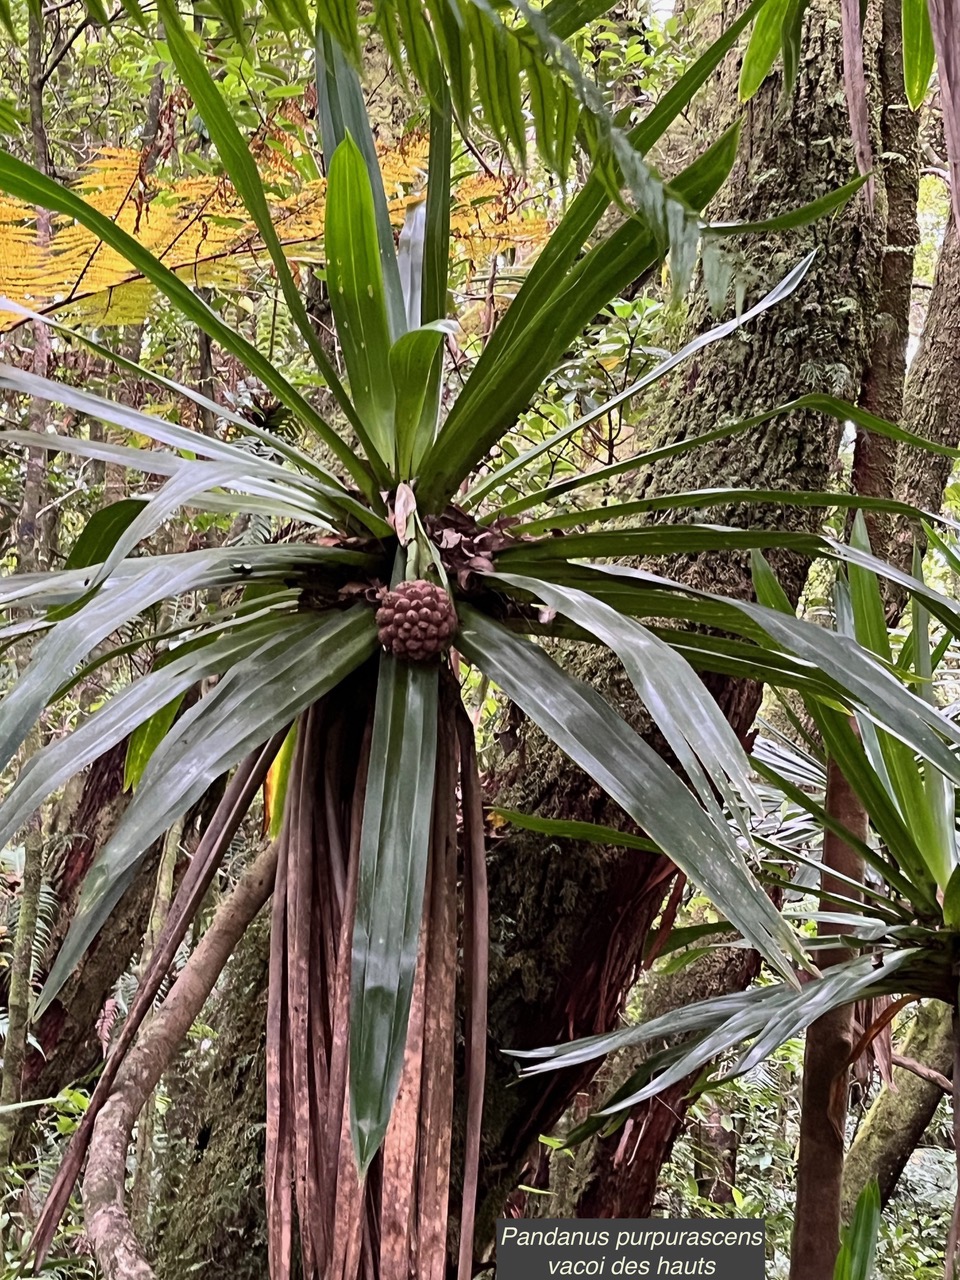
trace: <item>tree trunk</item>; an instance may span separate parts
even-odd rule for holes
[[[516,836],[501,841],[491,857],[491,907],[494,926],[485,1172],[487,1231],[526,1162],[537,1165],[537,1135],[549,1130],[593,1073],[589,1067],[519,1085],[499,1049],[537,1045],[598,1032],[614,1026],[640,964],[644,941],[672,872],[666,860]],[[818,251],[810,275],[795,294],[735,337],[690,360],[635,431],[658,440],[682,440],[815,389],[856,397],[869,355],[879,281],[880,229],[859,197],[842,215],[790,236],[769,235],[748,243],[750,296],[755,298],[781,278],[814,245]],[[778,114],[779,80],[774,76],[747,108],[739,158],[715,217],[748,219],[774,215],[850,180],[853,164],[843,93],[839,29],[832,6],[814,3],[808,12],[800,80],[783,116]],[[642,494],[715,486],[812,489],[828,487],[837,463],[837,427],[817,416],[798,415],[741,438],[671,460],[637,483]],[[503,770],[498,802],[545,816],[621,823],[598,789],[531,731]],[[743,597],[752,593],[745,557],[696,556],[666,568],[690,584]],[[645,727],[631,687],[617,666],[588,651],[565,655],[569,668],[601,689],[635,724]],[[648,1126],[635,1160],[651,1170],[630,1212],[648,1213],[657,1172],[684,1114],[681,1098],[675,1113],[656,1103],[665,1123]],[[747,741],[761,696],[758,685],[709,676],[704,681],[740,737]],[[784,508],[719,510],[715,507],[694,514],[715,523],[758,523],[794,528],[816,527],[817,516]],[[774,563],[789,597],[796,602],[804,585],[807,565],[795,556],[779,556]],[[738,67],[730,66],[720,79],[721,108],[709,114],[713,132],[731,121]],[[692,318],[692,330],[711,324],[703,308]]]
[[[910,1156],[922,1139],[944,1095],[941,1087],[904,1068],[896,1067],[893,1073],[893,1089],[884,1086],[864,1118],[848,1153],[843,1175],[842,1206],[844,1219],[849,1220],[861,1190],[872,1177],[877,1177],[882,1206],[888,1203]],[[949,1006],[931,1000],[922,1006],[902,1045],[902,1056],[949,1078],[952,1072],[953,1050],[952,1014]]]
[[[828,1280],[832,1277],[840,1243],[841,1207],[850,1059],[855,1040],[854,1007],[848,1004],[819,1017],[807,1030],[803,1068],[796,1201],[791,1252],[790,1280]],[[868,814],[834,760],[828,760],[825,811],[862,842],[868,838]],[[861,879],[863,868],[861,854],[830,830],[824,834],[822,889],[826,894],[853,894],[841,877]],[[849,953],[843,946],[816,953],[821,970],[849,960]],[[818,927],[818,932],[846,932],[848,927],[829,923]]]
[[[903,72],[901,0],[882,0],[883,45],[880,52],[879,81],[881,96],[881,149],[884,183],[880,195],[885,205],[886,231],[880,289],[879,312],[870,359],[861,390],[860,405],[871,413],[893,422],[900,421],[903,409],[915,252],[919,237],[917,210],[919,190],[919,116],[906,101]],[[898,445],[890,438],[859,430],[850,485],[860,495],[888,498],[894,494]],[[865,517],[871,544],[878,555],[885,555],[893,532],[890,518],[867,512]]]
[[[920,343],[910,367],[905,396],[903,426],[916,434],[955,448],[960,442],[960,397],[956,394],[960,379],[960,236],[953,218],[948,223],[938,262]],[[893,495],[924,510],[938,511],[954,460],[902,445],[897,454]],[[926,543],[921,529],[899,521],[888,552],[892,561],[908,571],[911,565],[914,540],[923,551]]]

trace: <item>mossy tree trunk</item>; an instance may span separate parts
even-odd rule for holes
[[[913,1070],[897,1066],[893,1073],[893,1088],[883,1087],[862,1122],[848,1153],[843,1176],[842,1198],[843,1218],[849,1220],[861,1190],[871,1178],[877,1177],[882,1205],[887,1204],[912,1153],[919,1144],[944,1096],[944,1090],[939,1084],[921,1077]],[[899,1056],[950,1079],[954,1050],[952,1011],[948,1005],[931,1000],[922,1006],[905,1039]]]

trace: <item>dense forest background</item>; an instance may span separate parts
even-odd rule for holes
[[[957,1253],[957,713],[960,246],[950,205],[954,78],[936,11],[911,0],[552,4],[408,3],[120,4],[0,3],[0,315],[3,801],[0,805],[0,1274],[13,1279],[40,1245],[39,1274],[102,1278],[490,1275],[494,1221],[501,1216],[766,1217],[769,1276],[939,1278]],[[421,668],[383,622],[385,592],[425,582],[430,645],[452,599],[460,616]],[[360,981],[352,910],[367,930],[366,975],[379,928],[396,944],[398,978]],[[111,611],[111,599],[190,558],[205,567]],[[509,1055],[604,1036],[568,1062]],[[647,578],[590,577],[597,561]],[[312,700],[283,700],[305,677],[317,685]],[[372,794],[385,836],[369,851]]]

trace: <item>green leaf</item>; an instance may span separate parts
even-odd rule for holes
[[[356,409],[345,392],[334,367],[309,318],[304,302],[291,274],[265,195],[256,162],[238,128],[228,105],[186,32],[173,0],[158,0],[158,12],[164,24],[165,40],[178,71],[193,99],[247,212],[254,222],[269,253],[287,307],[321,374],[366,448],[368,443],[358,423]],[[376,470],[377,457],[369,456],[369,460]],[[336,437],[340,451],[344,443]]]
[[[388,471],[395,467],[395,442],[393,434],[394,394],[390,372],[383,358],[391,343],[377,237],[375,211],[368,173],[360,151],[348,133],[330,161],[326,202],[325,241],[329,294],[354,400],[368,437]]]
[[[356,0],[321,0],[317,5],[317,21],[336,41],[354,67],[360,67],[361,52],[358,34],[358,16]]]
[[[171,593],[258,582],[284,583],[290,578],[297,585],[309,574],[347,565],[355,572],[381,574],[386,570],[382,557],[339,547],[321,547],[304,544],[278,544],[238,548],[230,547],[123,561],[116,568],[110,580],[116,588],[147,579],[158,566],[167,566],[168,571],[177,575]],[[90,581],[88,569],[13,575],[0,581],[0,609],[22,606],[38,608],[55,608],[74,603],[86,594]]]
[[[659,848],[651,841],[617,829],[588,822],[547,819],[513,810],[494,807],[491,812],[510,824],[525,830],[560,838],[567,838],[579,841],[633,849],[644,852],[659,853]]]
[[[73,217],[106,244],[115,250],[169,299],[184,318],[193,322],[239,360],[331,450],[367,497],[373,500],[377,492],[376,485],[363,463],[265,356],[226,323],[175,274],[111,219],[100,213],[75,193],[44,175],[7,152],[0,150],[0,189],[28,203]]]
[[[539,329],[539,314],[572,266],[611,202],[611,196],[598,172],[592,172],[545,245],[486,349],[492,352],[488,359],[495,366],[511,345],[530,329]],[[657,104],[630,132],[629,141],[642,155],[651,150],[719,66],[742,32],[762,9],[767,0],[753,0],[748,7],[662,97]],[[533,93],[532,81],[527,82]]]
[[[576,336],[626,284],[663,257],[666,248],[657,242],[651,221],[638,211],[574,264],[564,277],[554,279],[554,289],[531,324],[513,342],[498,341],[499,328],[477,362],[424,463],[418,496],[425,511],[444,504],[480,458],[507,432]],[[702,207],[724,181],[726,164],[731,163],[736,130],[725,133],[669,186],[670,195]],[[524,294],[522,290],[508,312],[508,318]]]
[[[133,498],[118,501],[101,508],[93,514],[74,543],[64,563],[66,569],[84,568],[103,562],[114,548],[120,536],[145,507],[145,500]]]
[[[803,30],[803,22],[808,0],[790,0],[782,24],[782,46],[784,77],[784,90],[783,101],[785,105],[796,83],[801,55]]]
[[[935,50],[927,0],[902,0],[902,20],[904,83],[907,99],[911,108],[916,111],[922,106],[928,92],[935,62]]]
[[[748,310],[697,336],[622,391],[617,393],[599,406],[497,471],[470,491],[465,500],[473,506],[495,487],[549,450],[571,438],[595,421],[605,418],[611,410],[628,401],[704,348],[722,340],[789,296],[799,286],[810,267],[815,254],[807,255],[772,289]],[[521,510],[550,501],[571,489],[586,483],[595,483],[638,465],[646,456],[641,454],[528,494],[500,509],[501,514],[516,514]],[[658,459],[651,450],[645,458],[648,463]],[[441,433],[438,447],[443,448],[445,433]],[[699,437],[701,442],[712,437]],[[688,449],[691,443],[683,442]]]
[[[82,610],[61,621],[34,648],[30,662],[5,696],[0,724],[0,761],[4,767],[10,761],[64,677],[90,651],[120,626],[162,599],[193,587],[204,568],[215,567],[218,559],[209,552],[186,557],[152,561],[143,573],[99,591]],[[90,588],[93,575],[89,569],[83,569],[80,579],[83,594]]]
[[[551,739],[598,783],[743,933],[777,971],[795,982],[791,961],[805,963],[801,947],[741,859],[730,852],[733,841],[729,826],[704,811],[678,777],[652,748],[622,720],[593,689],[563,672],[538,646],[517,638],[469,606],[461,606],[457,646],[461,653],[504,691]]]
[[[171,702],[178,706],[185,692],[206,678],[222,675],[238,662],[250,656],[279,631],[293,638],[299,625],[308,630],[310,624],[282,617],[254,620],[210,642],[191,642],[172,652],[169,660],[138,680],[122,688],[67,735],[53,739],[27,762],[0,806],[0,831],[3,844],[14,834],[50,794],[107,751],[130,736],[125,786],[138,782],[147,761],[162,736],[148,729],[145,738],[137,743],[137,735],[153,716],[162,719]]]
[[[452,121],[449,103],[445,103],[443,110],[432,109],[430,120],[430,145],[422,263],[421,306],[416,322],[411,321],[410,328],[444,319],[447,314],[447,303],[450,254],[450,194],[452,155]]]
[[[402,481],[411,479],[425,453],[432,444],[436,430],[436,404],[431,395],[431,377],[437,355],[450,328],[446,322],[438,321],[406,333],[390,348],[389,365],[395,392],[395,430],[398,476]]]
[[[752,98],[770,73],[783,45],[784,25],[790,14],[793,0],[770,0],[757,17],[742,64],[738,90],[740,101],[745,102]]]
[[[511,534],[532,536],[564,528],[621,522],[633,516],[656,511],[727,507],[738,504],[761,505],[777,504],[786,507],[815,507],[877,511],[905,516],[914,520],[924,518],[960,530],[960,523],[892,499],[874,498],[858,494],[832,491],[738,488],[717,487],[661,494],[624,503],[615,502],[599,507],[562,511],[511,526]],[[660,451],[654,450],[637,458],[657,462]],[[717,439],[715,432],[696,438],[707,443]],[[637,465],[646,465],[638,460]]]
[[[361,151],[368,172],[375,209],[378,246],[392,339],[398,338],[406,329],[403,297],[392,228],[364,92],[356,69],[348,64],[337,42],[318,30],[316,45],[316,71],[318,94],[318,115],[324,156],[330,158],[349,133]]]
[[[233,665],[209,695],[184,714],[152,755],[133,800],[87,875],[76,914],[41,995],[36,1016],[52,1000],[113,909],[147,849],[225,772],[328,692],[372,655],[377,645],[375,621],[371,610],[358,606],[346,612],[302,618],[299,624],[266,640],[252,654]]]
[[[741,799],[759,813],[764,809],[751,779],[751,765],[735,734],[712,697],[690,698],[694,674],[686,662],[667,644],[644,627],[584,592],[520,575],[495,574],[493,580],[530,593],[592,634],[617,655],[642,701],[676,757],[706,809],[721,817],[715,796],[718,792],[732,814],[740,813]],[[740,855],[732,837],[728,848],[733,861]],[[750,874],[744,862],[743,873]]]
[[[881,1220],[881,1204],[878,1183],[875,1176],[868,1181],[859,1195],[851,1222],[843,1231],[842,1241],[834,1272],[834,1280],[872,1280],[875,1270],[876,1249]]]
[[[441,97],[448,92],[462,130],[466,134],[472,106],[472,83],[471,79],[472,53],[465,22],[457,5],[449,0],[426,0],[426,7],[429,13],[440,56],[446,75],[446,85],[440,85]],[[431,105],[431,116],[449,117],[449,112],[439,100]],[[431,146],[434,138],[435,121],[431,119]],[[446,199],[446,187],[442,195]]]
[[[125,760],[123,791],[135,790],[152,755],[175,721],[184,697],[183,692],[174,697],[134,730],[129,739]],[[109,705],[113,708],[113,699]]]
[[[261,427],[228,408],[200,394],[193,388],[145,367],[92,339],[89,335],[65,325],[50,316],[41,315],[9,299],[0,299],[0,306],[53,329],[80,343],[109,363],[193,402],[203,409],[232,424],[240,434],[267,443],[272,450],[281,455],[306,477],[311,477],[322,482],[316,491],[335,500],[373,532],[390,533],[389,526],[366,508],[349,497],[341,482],[306,452],[292,444],[276,433]],[[196,437],[193,450],[203,454],[206,437]],[[308,483],[298,476],[298,483]],[[188,433],[185,439],[192,437],[196,433]]]
[[[939,456],[960,458],[960,450],[926,439],[836,397],[815,393],[800,397],[748,418],[733,422],[691,440],[677,442],[655,451],[634,455],[608,467],[585,473],[518,500],[498,509],[497,515],[512,514],[543,502],[551,501],[561,493],[588,484],[593,484],[635,468],[640,465],[698,447],[703,443],[752,430],[780,417],[803,411],[824,414],[842,422],[849,420],[862,428],[898,442],[908,444]],[[572,434],[580,423],[586,425],[595,418],[593,413],[566,430],[564,434]],[[561,433],[556,433],[550,443],[559,443]],[[595,413],[609,411],[609,403]]]
[[[508,1050],[514,1057],[533,1060],[523,1073],[528,1075],[584,1063],[611,1052],[653,1040],[690,1034],[692,1038],[658,1075],[638,1089],[609,1101],[600,1116],[628,1109],[697,1072],[720,1055],[751,1040],[753,1044],[718,1080],[729,1080],[750,1070],[787,1040],[795,1037],[825,1012],[865,997],[874,988],[889,989],[890,982],[914,952],[903,950],[878,956],[870,955],[831,968],[826,974],[805,984],[799,991],[782,983],[697,1002],[637,1026],[565,1044],[529,1051]]]
[[[438,668],[401,662],[382,654],[363,814],[357,906],[352,953],[350,1041],[351,1126],[360,1175],[364,1176],[385,1136],[402,1069],[419,942],[430,839],[437,748]]]
[[[758,624],[779,645],[822,670],[836,681],[853,704],[874,722],[911,747],[960,785],[960,763],[943,739],[960,746],[960,728],[904,687],[895,675],[872,659],[850,638],[751,602],[727,598],[727,602]],[[598,572],[618,577],[654,579],[663,587],[670,581],[621,565],[594,565]],[[694,595],[704,594],[674,583],[676,589]]]
[[[868,180],[868,176],[861,175],[850,182],[816,199],[786,213],[767,219],[738,223],[710,223],[707,229],[711,236],[727,237],[739,234],[754,234],[795,229],[809,225],[823,217],[844,207]]]

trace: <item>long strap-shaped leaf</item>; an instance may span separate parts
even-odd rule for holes
[[[119,742],[124,741],[135,729],[181,694],[203,679],[222,674],[240,660],[261,649],[265,638],[282,631],[293,639],[297,633],[313,630],[309,618],[293,622],[285,616],[259,620],[229,633],[210,644],[195,648],[122,689],[66,736],[55,739],[30,759],[0,806],[0,845],[5,844],[49,794]]]
[[[741,860],[729,857],[730,831],[704,811],[674,772],[590,687],[568,675],[537,646],[516,637],[475,610],[460,605],[461,627],[457,641],[460,651],[483,672],[626,811],[693,882],[701,886],[715,904],[777,970],[793,982],[793,963],[806,963],[797,940]]]
[[[653,224],[640,211],[608,235],[554,283],[554,289],[532,325],[495,361],[488,355],[492,342],[477,362],[424,463],[418,497],[425,508],[439,505],[457,488],[472,465],[478,461],[523,412],[572,339],[623,287],[664,256],[665,246],[658,241]],[[698,208],[704,207],[726,179],[736,157],[736,127],[716,141],[670,184],[670,193]]]
[[[529,1075],[586,1062],[620,1048],[663,1037],[695,1033],[695,1038],[687,1051],[641,1089],[617,1100],[615,1110],[626,1109],[682,1080],[719,1055],[753,1038],[754,1046],[722,1077],[726,1080],[743,1073],[786,1040],[792,1038],[829,1010],[859,999],[865,992],[892,978],[915,952],[904,950],[884,954],[883,958],[869,955],[832,968],[828,974],[804,985],[800,990],[781,984],[695,1003],[634,1027],[540,1050],[514,1052],[512,1056],[536,1060],[524,1072]]]
[[[43,992],[41,1007],[50,1001],[103,924],[123,892],[124,883],[151,844],[224,773],[258,743],[274,733],[345,678],[376,650],[376,629],[372,611],[358,605],[345,613],[317,617],[315,629],[305,635],[278,635],[265,642],[253,655],[237,663],[215,688],[180,719],[154,753],[144,773],[137,794],[87,875],[77,912]]]
[[[617,654],[653,720],[666,739],[706,808],[717,811],[715,787],[733,813],[738,813],[744,800],[759,814],[764,805],[752,784],[750,764],[744,749],[715,702],[711,698],[695,700],[690,697],[692,670],[678,653],[641,624],[582,591],[520,575],[499,574],[492,577],[531,594],[584,628]],[[731,854],[739,856],[732,840]]]
[[[325,213],[325,245],[330,302],[337,325],[337,333],[348,372],[359,425],[353,423],[368,454],[372,450],[390,475],[395,469],[395,446],[393,437],[394,391],[391,373],[385,357],[392,344],[377,233],[375,209],[368,170],[352,135],[347,135],[330,158]]]
[[[12,758],[54,692],[76,664],[99,643],[124,623],[160,600],[177,594],[195,585],[200,570],[215,567],[217,559],[211,552],[182,558],[172,558],[165,563],[154,563],[143,573],[101,590],[80,612],[62,620],[36,647],[28,665],[0,704],[0,761],[4,767]],[[92,580],[91,570],[83,570],[77,577],[86,592]]]
[[[586,428],[591,422],[605,418],[613,409],[628,401],[705,347],[722,340],[792,294],[802,281],[816,255],[812,251],[787,273],[782,280],[750,309],[698,335],[677,352],[671,355],[625,389],[607,400],[596,409],[525,453],[475,487],[468,496],[470,505],[474,505],[491,490],[504,482],[511,474],[524,468],[548,450],[552,449]]]
[[[68,188],[44,175],[6,151],[0,149],[0,189],[30,204],[72,217],[127,260],[164,294],[184,317],[194,322],[227,351],[242,361],[248,369],[328,447],[368,498],[374,499],[377,493],[375,481],[360,459],[273,364],[194,293],[186,282],[162,263],[131,235]]]
[[[727,598],[730,604],[764,630],[776,643],[830,676],[854,703],[876,723],[913,748],[946,775],[960,784],[960,762],[946,744],[950,742],[960,746],[960,727],[907,689],[898,679],[850,639],[763,605]],[[668,587],[669,580],[623,565],[593,565],[597,572]],[[883,564],[837,543],[833,549],[838,558],[856,558],[870,562],[883,572]],[[907,575],[896,576],[926,601],[932,593],[923,584]],[[674,582],[673,589],[696,597],[707,594]]]
[[[173,0],[158,0],[158,13],[164,25],[164,37],[178,71],[203,117],[204,122],[235,187],[242,197],[246,210],[252,218],[269,253],[288,309],[318,368],[368,453],[368,460],[383,481],[388,474],[378,465],[379,457],[370,447],[371,442],[353,401],[347,394],[306,310],[303,299],[294,281],[276,230],[253,155],[238,128],[227,104],[199,54],[191,42]]]
[[[404,663],[388,655],[382,655],[363,817],[357,909],[353,942],[350,1031],[351,1126],[359,1172],[364,1175],[384,1138],[401,1074],[422,915],[434,791],[437,744],[438,674],[436,667]]]
[[[352,566],[355,570],[374,572],[381,567],[381,558],[349,549],[296,544],[273,545],[216,548],[199,552],[185,552],[140,559],[128,559],[117,566],[110,581],[101,588],[102,593],[147,577],[157,565],[165,566],[177,576],[171,591],[195,590],[255,581],[284,583],[287,578],[299,579],[310,571],[322,573],[338,566]],[[21,605],[40,608],[53,608],[74,603],[87,592],[90,580],[89,568],[81,568],[12,576],[0,582],[0,611]]]
[[[204,503],[235,505],[236,510],[253,507],[260,509],[268,507],[287,512],[286,519],[297,519],[329,530],[340,527],[344,513],[325,500],[310,496],[300,488],[278,484],[270,475],[257,475],[259,459],[248,455],[244,460],[233,464],[215,464],[220,466],[233,465],[234,474],[225,473],[224,487],[242,496],[232,499],[207,492]],[[26,447],[99,459],[130,470],[139,470],[148,475],[182,476],[191,471],[199,476],[198,468],[214,465],[162,450],[148,450],[62,435],[52,432],[9,431],[3,433],[3,440]],[[197,506],[194,498],[205,492],[201,487],[196,494],[182,500],[184,505]]]
[[[375,209],[376,231],[381,269],[392,340],[397,340],[406,327],[402,290],[392,227],[364,93],[355,66],[349,65],[337,40],[322,28],[324,5],[318,7],[318,26],[316,44],[316,79],[318,95],[318,115],[323,153],[328,161],[349,133],[362,154],[367,171]]]
[[[34,311],[6,297],[0,297],[0,310],[13,312],[36,323],[42,324],[85,346],[108,363],[187,399],[215,417],[231,423],[240,433],[262,441],[293,464],[304,476],[331,479],[339,486],[338,482],[305,452],[269,430],[259,426],[227,407],[201,394],[195,389],[136,362],[108,347],[97,342],[89,335],[58,320],[54,317]],[[201,453],[205,437],[198,436],[194,447],[196,452]]]

